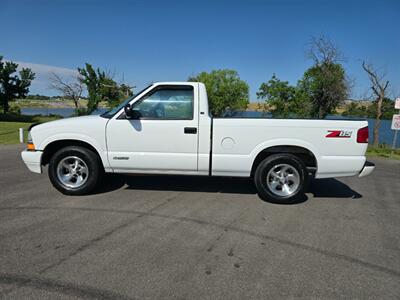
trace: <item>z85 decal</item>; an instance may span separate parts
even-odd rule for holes
[[[329,133],[325,136],[328,138],[350,138],[352,134],[352,131],[334,130],[328,130]]]

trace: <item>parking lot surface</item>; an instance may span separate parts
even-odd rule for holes
[[[29,172],[20,159],[21,146],[0,146],[0,298],[9,299],[229,299],[312,298],[400,298],[400,161],[375,159],[376,169],[370,177],[314,180],[304,202],[293,205],[270,204],[259,199],[250,180],[240,179],[172,176],[113,176],[93,195],[77,197],[63,196],[52,187],[46,174],[34,174]]]

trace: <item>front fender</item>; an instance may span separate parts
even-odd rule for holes
[[[65,132],[65,133],[54,134],[44,139],[37,147],[38,150],[43,150],[50,144],[57,141],[68,140],[74,140],[84,142],[92,146],[96,150],[100,157],[102,161],[104,167],[106,171],[111,169],[108,159],[106,146],[104,140],[104,145],[100,144],[97,140],[87,135],[76,133],[69,133]]]

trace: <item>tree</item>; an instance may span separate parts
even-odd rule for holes
[[[270,111],[273,113],[274,117],[278,117],[285,118],[293,116],[298,117],[305,117],[309,116],[310,109],[308,100],[303,92],[295,86],[291,86],[287,81],[281,81],[274,73],[272,77],[267,83],[262,83],[257,94],[257,98],[265,101],[269,106]]]
[[[236,110],[241,109],[246,109],[249,102],[249,88],[247,83],[239,78],[238,74],[235,70],[223,69],[221,70],[214,70],[209,73],[205,72],[202,72],[195,76],[189,78],[188,81],[195,81],[204,83],[207,89],[208,98],[211,112],[213,116],[221,116],[226,109]]]
[[[118,105],[120,103],[122,96],[118,85],[109,75],[102,71],[99,77],[100,81],[100,89],[101,101],[103,101],[107,102],[108,106],[111,108]]]
[[[340,64],[324,63],[320,65],[315,65],[311,67],[304,73],[303,77],[299,82],[299,87],[307,96],[311,103],[311,115],[314,117],[323,118],[334,112],[339,105],[343,104],[348,96],[348,86],[346,81],[344,68]]]
[[[274,115],[282,117],[288,117],[292,115],[298,117],[314,117],[323,118],[330,114],[335,112],[337,107],[346,101],[350,88],[349,80],[346,77],[344,67],[339,63],[343,59],[341,53],[335,45],[328,39],[324,37],[312,39],[311,46],[306,55],[314,61],[313,66],[306,70],[302,78],[298,81],[297,86],[290,86],[288,82],[279,80],[274,74],[271,80],[261,85],[257,94],[258,98],[264,100],[269,103]]]
[[[307,70],[304,74],[298,85],[308,97],[312,105],[311,113],[313,117],[323,118],[327,115],[334,112],[336,108],[344,102],[348,96],[350,88],[349,80],[346,77],[344,67],[339,63],[344,59],[338,48],[328,39],[324,37],[312,38],[311,46],[306,55],[314,61],[314,65]]]
[[[3,113],[8,113],[9,109],[9,102],[14,100],[16,97],[23,98],[28,94],[31,83],[35,78],[35,74],[28,68],[23,68],[19,72],[19,76],[13,73],[17,73],[18,64],[8,61],[2,62],[3,58],[4,57],[0,56],[0,103],[3,109]]]
[[[397,112],[396,108],[395,110],[395,105],[394,100],[385,97],[382,102],[381,105],[381,119],[390,120],[392,120],[393,115],[398,113]],[[377,109],[378,103],[377,101],[373,101],[373,102],[368,108],[368,117],[371,118],[375,118]]]
[[[373,66],[372,64],[367,64],[363,60],[362,67],[367,74],[370,82],[371,86],[372,93],[375,98],[375,109],[376,107],[375,116],[375,122],[373,132],[373,144],[376,148],[379,144],[379,134],[380,122],[382,114],[382,105],[386,95],[388,86],[389,86],[389,81],[385,79],[385,74],[379,74],[377,70]]]
[[[98,104],[102,101],[106,101],[109,107],[113,107],[119,104],[121,100],[133,94],[131,90],[133,88],[125,84],[118,85],[118,83],[113,80],[113,76],[103,71],[98,68],[95,70],[91,64],[86,63],[84,68],[77,68],[80,75],[80,81],[86,86],[88,93],[88,98],[87,113],[91,113],[98,108]]]
[[[49,96],[37,94],[33,95],[28,95],[25,97],[26,99],[41,100],[49,100],[52,98]]]
[[[132,91],[133,87],[123,83],[119,85],[112,78],[107,75],[104,77],[102,77],[101,82],[101,87],[102,101],[106,101],[107,102],[109,107],[112,108],[120,104],[121,101],[133,95]]]
[[[319,38],[313,37],[311,38],[310,47],[306,52],[306,56],[310,59],[313,60],[316,65],[320,65],[324,63],[338,63],[343,61],[344,57],[342,53],[334,43],[328,38],[324,36],[317,37]]]
[[[97,71],[93,68],[91,64],[86,63],[84,68],[78,68],[78,71],[81,77],[80,78],[81,83],[85,84],[88,92],[88,97],[87,112],[89,114],[98,108],[98,103],[102,100],[101,89],[101,78],[104,72],[101,72],[98,67]]]
[[[124,83],[122,83],[119,88],[120,92],[123,96],[123,97],[127,98],[131,96],[133,96],[133,94],[132,90],[134,87],[135,86],[130,86]]]
[[[62,93],[62,94],[64,98],[72,100],[75,106],[75,109],[79,109],[79,101],[83,92],[84,88],[81,80],[78,75],[77,77],[72,79],[74,80],[73,81],[69,81],[65,79],[53,72],[50,75],[49,79],[50,83],[50,88],[58,91]]]
[[[343,116],[362,117],[368,117],[368,113],[369,114],[367,106],[363,105],[362,103],[358,103],[354,101],[351,102],[345,106],[344,110],[342,113]]]

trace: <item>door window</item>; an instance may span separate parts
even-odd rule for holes
[[[186,86],[178,87],[180,86],[167,87],[163,86],[155,89],[145,96],[135,105],[133,109],[139,111],[142,119],[174,120],[189,120],[193,119],[193,100],[194,98],[192,86]]]

